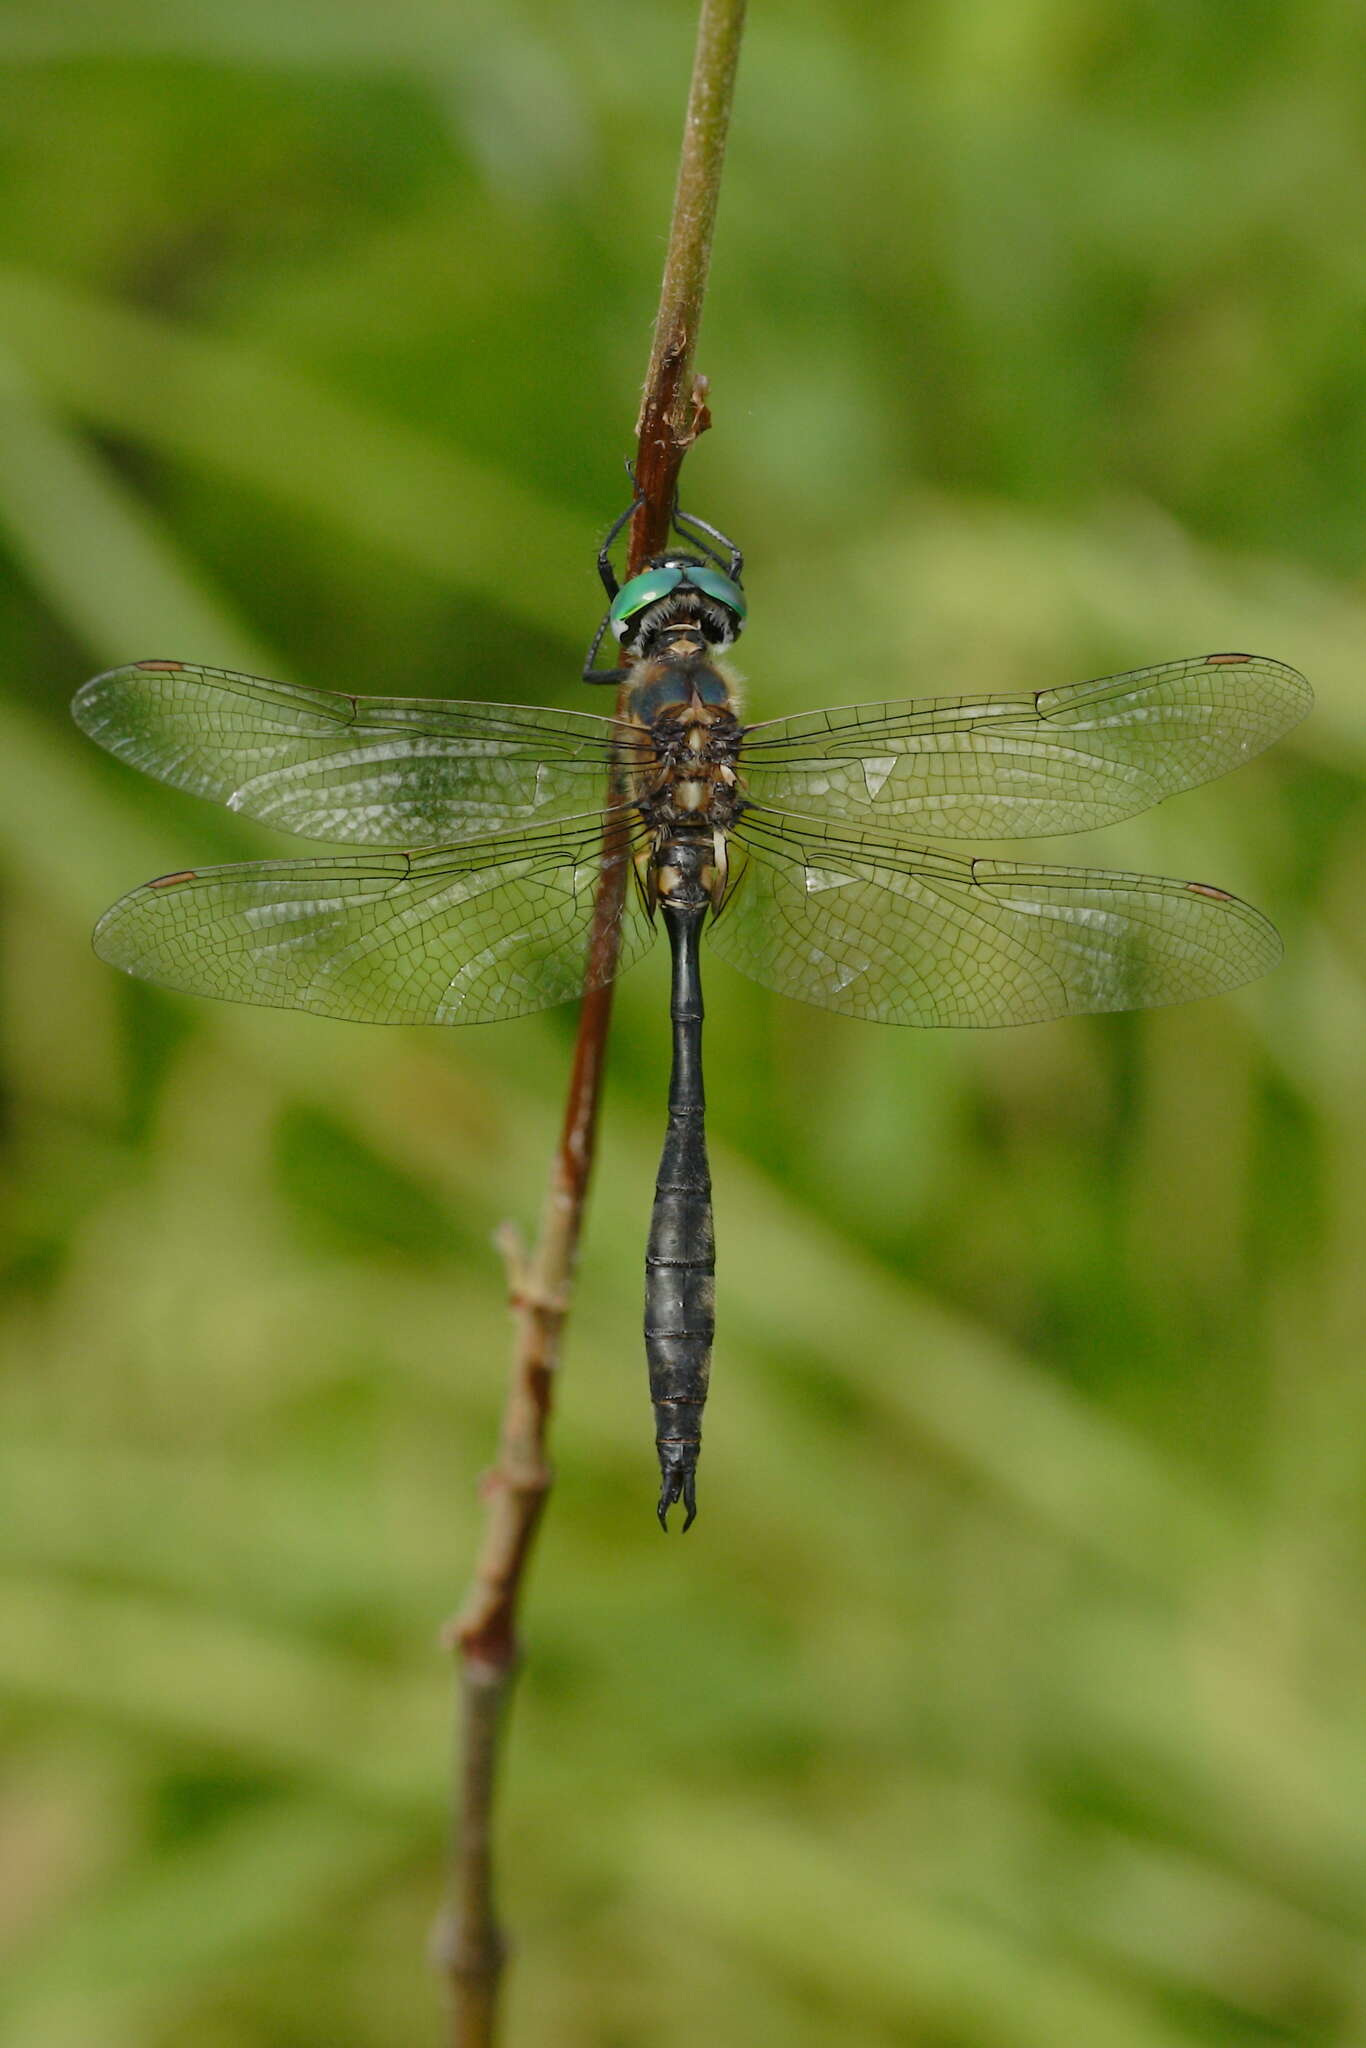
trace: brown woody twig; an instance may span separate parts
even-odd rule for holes
[[[612,1000],[611,968],[617,944],[625,864],[604,862],[590,939],[588,989],[583,999],[560,1141],[554,1156],[537,1244],[528,1252],[510,1226],[501,1235],[517,1332],[496,1462],[483,1481],[484,1523],[471,1589],[445,1636],[459,1656],[460,1713],[456,1739],[455,1819],[450,1898],[436,1937],[438,1962],[451,1983],[451,2048],[493,2048],[506,1943],[493,1903],[492,1818],[501,1729],[519,1657],[515,1618],[522,1581],[551,1482],[546,1446],[553,1393],[591,1170]],[[679,174],[653,346],[639,418],[635,476],[640,502],[631,526],[627,575],[665,547],[684,455],[709,422],[706,379],[693,376],[692,361],[701,314],[746,0],[702,0]]]

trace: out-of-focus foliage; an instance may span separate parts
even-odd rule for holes
[[[1322,710],[1276,754],[1126,830],[1043,852],[1208,877],[1270,910],[1288,939],[1279,973],[1227,1003],[979,1037],[882,1032],[769,999],[715,965],[708,981],[721,1322],[697,1530],[660,1539],[640,1344],[640,1264],[667,1062],[661,960],[621,986],[601,1160],[555,1431],[560,1477],[536,1565],[504,1809],[503,1894],[517,1933],[508,2041],[574,2047],[1250,2048],[1366,2041],[1366,1654],[1362,1639],[1366,1144],[1366,709],[1363,20],[1355,1],[1095,5],[1095,0],[933,0],[915,7],[761,1],[750,28],[702,351],[718,425],[688,463],[688,499],[746,542],[754,622],[742,649],[761,712],[900,694],[1053,684],[1215,646],[1253,647],[1308,671]],[[591,552],[618,504],[657,280],[693,23],[687,5],[11,0],[0,8],[0,744],[8,1231],[3,1336],[0,1888],[8,2048],[383,2048],[435,2038],[435,1993],[420,1960],[442,1856],[448,1688],[435,1634],[465,1580],[508,1344],[491,1230],[535,1215],[564,1083],[571,1015],[450,1034],[373,1031],[174,1000],[115,978],[87,950],[94,915],[128,884],[193,861],[297,848],[138,779],[82,742],[65,713],[73,686],[112,661],[177,654],[348,688],[583,704],[576,669],[599,609]]]

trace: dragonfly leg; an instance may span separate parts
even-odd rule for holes
[[[684,513],[675,502],[671,523],[683,541],[695,546],[720,564],[722,559],[715,550],[698,538],[699,532],[708,535],[725,549],[729,560],[724,565],[732,581],[739,581],[743,570],[743,554],[730,538],[697,515]]]
[[[620,533],[644,501],[644,494],[638,490],[630,505],[614,522],[608,532],[599,551],[597,562],[598,572],[610,601],[614,601],[619,592],[620,586],[610,559],[610,551]]]
[[[612,524],[599,551],[597,565],[599,575],[610,602],[614,602],[621,589],[610,558],[610,551],[621,532],[644,501],[644,494],[638,491],[629,506]],[[582,672],[582,681],[593,684],[617,684],[626,679],[629,672],[626,668],[599,670],[594,667],[599,647],[610,623],[610,614],[603,618],[591,643]],[[627,472],[634,484],[634,472],[628,461]]]
[[[590,645],[581,674],[581,680],[587,683],[596,684],[602,683],[617,684],[626,679],[630,669],[622,668],[599,670],[594,667],[594,662],[609,622],[608,616],[603,618]]]

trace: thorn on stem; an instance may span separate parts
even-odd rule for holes
[[[683,438],[684,445],[690,446],[712,426],[712,418],[708,402],[710,384],[707,375],[699,373],[694,376],[689,399],[690,411],[689,425]]]

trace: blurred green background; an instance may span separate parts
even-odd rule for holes
[[[1353,0],[764,2],[751,19],[702,349],[717,425],[688,462],[685,500],[744,540],[754,622],[740,650],[758,715],[897,694],[1040,687],[1224,645],[1294,661],[1321,693],[1311,724],[1237,776],[1052,856],[1207,877],[1268,909],[1288,941],[1278,974],[1227,1002],[982,1036],[881,1031],[773,999],[715,963],[708,984],[720,1329],[697,1530],[661,1540],[639,1328],[643,1240],[663,1117],[666,963],[655,957],[620,987],[601,1155],[554,1436],[559,1477],[535,1566],[503,1807],[503,1900],[516,1937],[507,2040],[569,2047],[1180,2048],[1366,2043],[1366,1652],[1362,1637],[1366,889],[1366,494],[1366,18]],[[6,1126],[0,1864],[8,2048],[386,2048],[438,2038],[423,1945],[441,1881],[449,1705],[436,1628],[464,1587],[510,1347],[493,1228],[535,1218],[563,1094],[572,1013],[466,1032],[381,1031],[174,999],[114,976],[88,950],[95,914],[134,881],[193,862],[302,849],[121,769],[68,723],[75,684],[115,661],[178,655],[346,689],[588,705],[575,677],[600,607],[592,552],[619,503],[657,287],[693,30],[690,6],[556,0],[11,0],[0,16],[0,641]]]

